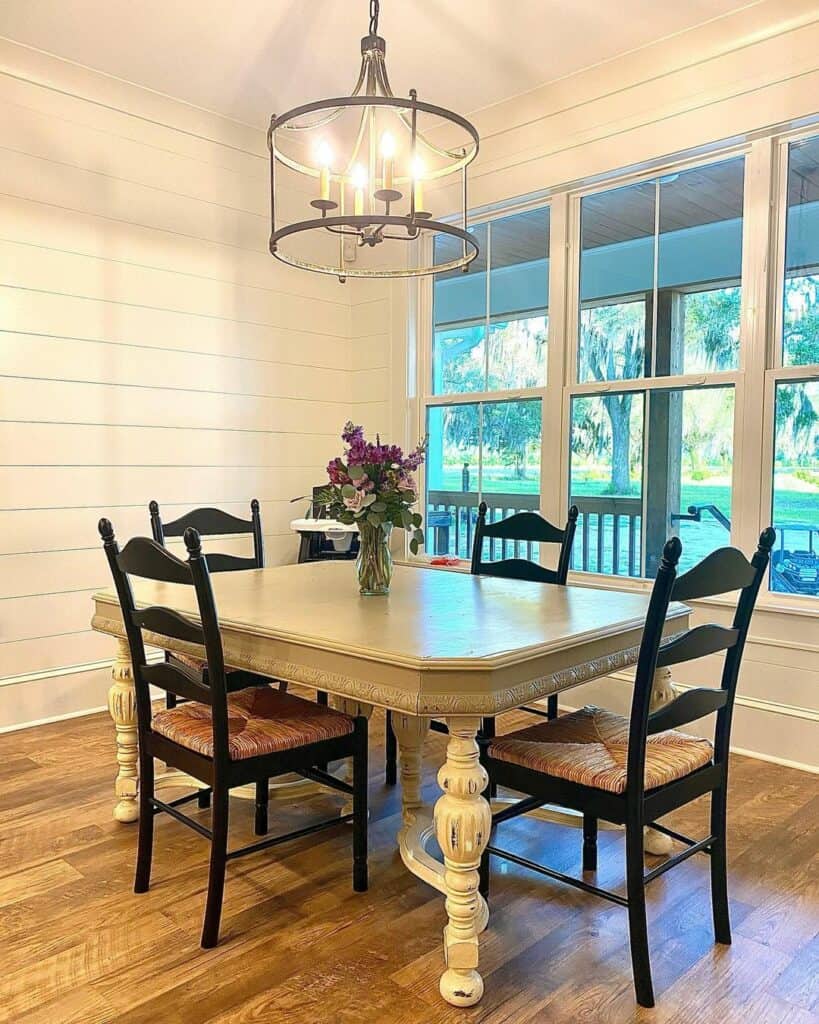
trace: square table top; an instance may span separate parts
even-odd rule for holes
[[[570,586],[565,587],[396,565],[389,596],[360,597],[354,567],[348,562],[322,562],[213,574],[212,580],[227,664],[263,672],[258,660],[267,658],[265,674],[313,684],[316,672],[346,679],[340,688],[327,679],[321,688],[351,696],[349,683],[372,684],[376,679],[383,693],[370,694],[371,702],[415,712],[441,713],[458,692],[470,694],[486,713],[522,703],[509,689],[522,686],[528,700],[634,663],[650,594]],[[194,588],[131,578],[137,605],[161,604],[198,620]],[[94,628],[122,635],[121,613],[113,589],[95,594]],[[669,633],[687,628],[688,607],[675,603],[669,610]],[[169,640],[164,646],[196,653],[192,646]]]

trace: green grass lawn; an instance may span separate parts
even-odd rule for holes
[[[776,494],[775,521],[779,523],[797,523],[809,526],[819,526],[819,493],[806,489],[792,489],[778,488]],[[731,510],[729,485],[687,480],[683,480],[681,491],[681,511],[685,511],[689,505],[715,504],[730,520]],[[536,494],[540,489],[539,475],[533,469],[525,479],[515,478],[505,466],[484,466],[484,490],[494,492]],[[572,491],[575,496],[599,496],[607,493],[607,481],[595,479],[581,479],[575,481]],[[442,489],[460,491],[462,487],[461,469],[444,467]],[[477,466],[471,476],[471,489],[477,489]],[[634,497],[639,497],[639,492],[635,491]]]

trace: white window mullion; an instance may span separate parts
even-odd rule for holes
[[[570,321],[567,315],[567,286],[571,253],[578,250],[571,245],[568,195],[564,193],[552,198],[550,213],[549,278],[549,308],[546,387],[543,393],[541,447],[541,509],[546,518],[558,526],[565,522],[568,504],[568,444],[564,430],[562,399],[568,351],[570,347]]]
[[[732,543],[746,551],[753,551],[758,539],[762,514],[763,460],[760,456],[767,442],[764,437],[765,371],[769,354],[769,329],[774,319],[770,305],[770,257],[771,207],[773,191],[773,148],[771,139],[760,139],[753,143],[746,157],[743,221],[741,328],[741,372],[736,394],[733,449],[732,524]]]

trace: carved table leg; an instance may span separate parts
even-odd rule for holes
[[[121,822],[135,822],[138,818],[137,790],[138,786],[138,748],[135,691],[129,646],[126,639],[117,638],[117,652],[112,668],[112,683],[108,695],[108,707],[116,729],[118,771],[115,787],[117,801],[113,813],[114,818]]]
[[[478,717],[447,717],[449,736],[446,761],[438,774],[438,781],[443,793],[435,805],[434,815],[436,836],[444,857],[444,878],[448,923],[444,931],[446,968],[438,985],[445,1001],[457,1006],[472,1006],[482,998],[484,987],[478,968],[479,954],[478,946],[483,914],[478,892],[480,859],[489,839],[491,816],[490,806],[482,794],[488,782],[487,773],[480,763],[476,734],[481,722]]]
[[[650,712],[654,712],[676,698],[677,694],[672,681],[672,674],[670,668],[662,667],[655,670],[650,701]],[[659,856],[668,855],[672,849],[672,840],[667,836],[646,826],[644,833],[644,848],[648,853]]]
[[[392,724],[398,745],[399,763],[399,773],[402,803],[402,834],[415,823],[418,812],[424,807],[421,795],[422,783],[422,762],[423,746],[429,727],[429,720],[392,711]]]

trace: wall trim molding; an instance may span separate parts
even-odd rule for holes
[[[113,658],[59,667],[4,677],[0,681],[0,687],[17,685],[70,675],[87,673],[99,670],[111,670]],[[148,664],[154,664],[162,660],[164,655],[162,651],[155,651],[147,655]],[[77,712],[76,714],[89,714],[98,708],[93,710]],[[75,717],[75,712],[69,715],[57,717]],[[50,721],[58,719],[44,719],[43,722]],[[8,730],[0,729],[0,732]],[[28,724],[39,724],[38,722]]]
[[[819,722],[819,710],[736,694],[735,705],[759,711],[816,722]],[[629,686],[633,686],[633,675],[625,671],[611,673],[609,677],[628,684]],[[688,684],[674,681],[674,686],[681,690],[688,690],[696,688]],[[799,645],[786,645],[797,647]],[[754,754],[749,756],[762,756]]]

